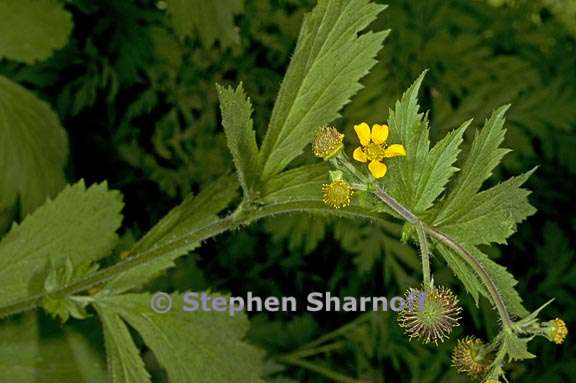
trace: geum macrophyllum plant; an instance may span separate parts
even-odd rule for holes
[[[515,290],[514,277],[484,254],[477,246],[505,242],[519,222],[535,212],[526,199],[529,193],[521,187],[532,171],[482,191],[481,187],[507,151],[499,147],[504,137],[504,107],[497,109],[474,138],[456,176],[458,155],[469,121],[430,147],[427,116],[419,111],[417,94],[423,78],[422,74],[389,112],[387,124],[358,124],[355,128],[360,144],[350,160],[344,149],[344,136],[329,125],[361,86],[359,80],[371,70],[388,31],[362,33],[385,7],[366,0],[321,0],[305,18],[291,63],[281,86],[266,132],[259,146],[253,125],[252,104],[242,88],[216,87],[222,111],[222,124],[236,173],[223,176],[198,193],[187,197],[129,249],[116,256],[115,250],[122,248],[116,233],[121,224],[122,199],[118,192],[110,191],[105,183],[86,187],[82,181],[67,187],[12,228],[0,241],[0,318],[40,308],[65,322],[71,317],[82,320],[92,312],[99,317],[106,345],[108,375],[113,382],[151,382],[133,335],[133,330],[156,357],[171,382],[261,382],[263,354],[243,339],[249,324],[246,315],[229,316],[225,313],[199,312],[192,316],[177,309],[163,315],[150,310],[150,293],[143,291],[144,285],[208,239],[266,217],[299,212],[317,213],[382,222],[391,219],[406,221],[402,237],[417,241],[421,255],[423,282],[412,289],[427,293],[428,302],[422,312],[402,312],[399,321],[410,337],[437,344],[449,336],[462,314],[456,295],[446,288],[434,285],[429,260],[431,248],[444,259],[477,303],[482,295],[496,308],[502,329],[489,343],[466,338],[454,350],[453,362],[458,370],[490,383],[503,379],[506,362],[535,357],[526,350],[530,339],[539,335],[561,345],[568,332],[562,319],[542,323],[537,317],[546,305],[529,314]],[[57,132],[52,147],[66,147],[65,134],[50,106],[13,81],[0,76],[0,133],[18,128],[28,134],[3,134],[9,137],[31,136],[33,144],[52,141],[43,138],[51,129]],[[19,342],[3,342],[2,358],[27,352],[27,377],[45,376],[35,361],[51,359],[37,345],[44,341],[34,313],[29,312],[6,328],[0,326],[0,339],[23,339]],[[337,381],[352,381],[346,377],[304,360],[312,351],[308,348],[276,359],[280,362],[308,369]],[[314,153],[329,163],[306,165],[287,169],[312,140]],[[15,381],[21,369],[1,368],[0,380]],[[50,370],[67,372],[69,361],[55,360]],[[29,183],[27,178],[10,197],[16,202]],[[322,338],[310,343],[316,353],[326,351]],[[18,145],[6,145],[4,150],[17,148],[16,158],[26,152]],[[62,154],[47,162],[63,168]],[[174,292],[169,298],[178,303],[183,295]],[[53,381],[87,381],[60,377]],[[5,163],[3,168],[19,168]],[[235,201],[240,203],[229,211]]]
[[[427,297],[424,311],[402,309],[398,319],[400,325],[410,337],[437,344],[447,338],[458,322],[461,311],[457,297],[447,288],[435,285],[431,274],[429,258],[430,243],[441,253],[477,301],[479,292],[490,300],[498,312],[502,328],[493,341],[487,344],[473,337],[467,337],[460,341],[454,350],[453,364],[459,372],[486,382],[497,382],[500,378],[504,379],[505,362],[535,357],[527,351],[527,344],[535,336],[540,335],[560,345],[567,334],[567,328],[561,319],[540,323],[536,316],[546,305],[527,316],[518,296],[512,288],[514,281],[508,274],[470,245],[470,239],[475,239],[475,230],[453,227],[466,222],[454,219],[454,215],[467,216],[455,206],[457,202],[466,205],[460,193],[471,194],[477,203],[490,205],[490,198],[499,198],[505,205],[505,213],[519,220],[530,214],[531,210],[525,198],[527,194],[518,188],[529,174],[509,181],[482,192],[468,190],[467,182],[473,182],[477,189],[483,180],[470,181],[476,176],[487,177],[496,164],[487,157],[491,153],[499,158],[504,154],[498,147],[502,140],[505,106],[495,112],[480,133],[476,135],[459,177],[448,192],[431,207],[434,198],[429,198],[427,204],[422,204],[414,197],[424,197],[431,193],[439,195],[455,169],[452,165],[456,158],[463,134],[470,122],[465,123],[455,132],[450,133],[429,151],[428,146],[426,117],[418,112],[416,93],[424,76],[420,77],[390,112],[389,124],[374,124],[371,129],[365,121],[353,126],[361,145],[353,151],[353,159],[362,163],[368,162],[368,172],[355,166],[346,153],[342,144],[344,136],[332,127],[319,128],[312,147],[322,146],[331,149],[324,152],[315,149],[314,153],[331,164],[334,169],[329,172],[331,182],[323,186],[323,202],[334,208],[351,207],[353,193],[366,196],[358,206],[372,211],[387,212],[407,222],[404,232],[406,237],[415,239],[420,248],[423,277],[423,289],[411,288],[406,294],[425,292]],[[519,191],[522,200],[519,205],[512,199]],[[390,134],[397,143],[390,145],[385,144]],[[440,187],[430,182],[430,177],[439,179]],[[467,207],[476,210],[480,210],[471,203]],[[381,161],[391,158],[389,166]],[[448,167],[440,162],[450,160]],[[389,167],[391,179],[386,182]],[[422,219],[412,209],[421,212]],[[491,214],[487,209],[483,214]],[[442,171],[447,174],[440,177]]]

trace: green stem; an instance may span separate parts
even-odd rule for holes
[[[200,242],[225,232],[250,223],[258,219],[275,215],[296,212],[326,212],[326,208],[318,201],[295,201],[266,205],[259,208],[250,207],[242,209],[239,213],[233,214],[160,246],[147,249],[135,253],[130,257],[107,268],[101,270],[49,294],[59,296],[69,296],[84,291],[101,284],[135,267],[146,263],[161,256],[186,246],[191,242]],[[512,323],[503,300],[490,276],[481,264],[464,248],[460,244],[443,233],[425,225],[419,218],[379,187],[373,192],[394,211],[406,220],[416,226],[417,231],[422,228],[430,235],[446,245],[462,257],[477,273],[487,288],[498,311],[504,326],[511,327]],[[44,292],[23,299],[0,308],[0,318],[36,308],[48,293]],[[367,214],[351,209],[346,209],[339,211],[340,216],[367,217]],[[429,271],[428,257],[427,252],[423,260],[423,267],[426,275]],[[427,249],[427,242],[421,240],[421,248]],[[379,219],[372,215],[367,218]]]
[[[109,267],[101,270],[51,293],[56,296],[67,296],[87,290],[92,287],[99,285],[126,271],[134,267],[144,264],[152,259],[171,252],[192,242],[201,241],[231,229],[237,225],[236,221],[229,216],[211,225],[206,226],[199,230],[169,242],[162,246],[147,249]],[[28,297],[21,301],[0,308],[0,318],[4,317],[32,309],[38,306],[47,293],[41,293]]]
[[[418,233],[421,249],[423,244],[427,247],[426,233],[438,240],[458,254],[478,275],[487,289],[497,310],[505,328],[512,328],[512,322],[503,299],[491,277],[480,262],[461,245],[455,240],[434,228],[428,226],[409,210],[398,202],[381,188],[377,186],[374,192],[375,195],[385,203],[393,210],[403,218],[415,226]],[[426,272],[430,273],[428,252],[422,257],[424,276],[426,281]]]
[[[417,216],[386,192],[379,186],[376,186],[374,190],[374,194],[381,200],[386,203],[389,207],[404,219],[415,226],[420,220]]]
[[[429,256],[429,252],[428,241],[422,221],[420,221],[414,225],[417,233],[419,243],[422,262],[423,278],[424,285],[426,289],[430,288],[432,287],[431,278],[431,273]]]
[[[472,254],[456,241],[447,235],[434,228],[425,226],[425,229],[427,233],[444,244],[458,254],[478,275],[487,289],[497,310],[505,328],[512,328],[513,323],[502,297],[500,294],[496,285],[489,274],[484,267]]]
[[[172,252],[187,245],[192,242],[201,242],[207,239],[250,223],[256,220],[274,215],[298,212],[330,212],[344,217],[357,218],[367,218],[379,221],[384,221],[381,217],[363,212],[357,209],[344,209],[336,211],[329,209],[320,201],[294,201],[271,204],[258,208],[245,206],[239,211],[208,225],[187,233],[183,236],[159,246],[141,250],[136,249],[132,256],[109,267],[87,276],[49,294],[45,292],[33,295],[7,305],[0,307],[0,318],[36,308],[40,305],[43,298],[48,295],[63,296],[70,296],[100,285],[105,282],[135,267],[146,263],[161,256]]]

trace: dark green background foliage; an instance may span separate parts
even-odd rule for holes
[[[215,83],[235,85],[241,81],[254,106],[254,125],[260,143],[281,82],[293,51],[304,13],[314,6],[313,0],[227,0],[218,11],[207,7],[194,23],[181,24],[164,9],[164,1],[68,0],[65,5],[75,23],[68,44],[47,60],[26,66],[6,59],[0,61],[0,74],[21,84],[52,105],[68,134],[70,150],[66,177],[71,183],[83,177],[87,184],[107,180],[111,188],[122,191],[126,207],[120,252],[128,247],[189,193],[196,193],[214,179],[233,170],[222,127]],[[424,69],[429,68],[420,94],[422,109],[430,111],[432,137],[437,139],[472,116],[479,125],[496,107],[508,103],[506,147],[513,149],[490,183],[539,167],[526,186],[534,192],[529,199],[539,212],[524,222],[505,248],[490,253],[520,280],[518,289],[529,311],[551,298],[557,298],[544,315],[561,317],[569,324],[575,321],[576,265],[574,258],[576,219],[572,214],[576,172],[576,16],[576,2],[566,1],[389,0],[389,7],[372,26],[377,30],[392,29],[374,68],[362,81],[365,87],[346,107],[336,126],[346,132],[346,141],[353,146],[352,124],[361,121],[384,122],[390,106]],[[151,290],[209,289],[239,294],[304,296],[311,291],[329,291],[338,295],[394,295],[420,282],[420,265],[415,248],[400,241],[401,227],[398,223],[379,225],[318,216],[294,215],[275,217],[209,241],[191,255],[178,260],[176,267],[152,283]],[[251,317],[250,340],[268,351],[267,377],[274,382],[324,382],[328,379],[310,369],[284,366],[273,359],[351,322],[338,337],[337,350],[309,359],[323,369],[372,382],[467,382],[448,367],[450,351],[464,330],[458,329],[449,341],[437,348],[408,342],[390,314],[374,316],[340,313],[301,314],[262,314]],[[573,381],[575,348],[570,338],[560,348],[538,339],[529,348],[538,358],[510,368],[512,382],[548,383]],[[497,331],[497,315],[484,300],[479,310],[440,258],[432,258],[436,280],[455,289],[465,304],[464,333],[486,337]],[[152,356],[143,350],[155,379],[164,379]],[[97,324],[82,322],[83,333],[99,332]],[[214,14],[218,12],[223,25],[206,23]],[[51,319],[43,317],[47,327],[55,327]],[[298,162],[313,160],[310,153]],[[10,217],[20,219],[14,209]]]

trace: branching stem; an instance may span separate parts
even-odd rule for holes
[[[428,245],[426,235],[427,234],[439,241],[448,247],[461,257],[478,275],[489,293],[501,319],[502,323],[505,328],[512,328],[512,322],[504,301],[490,275],[479,261],[467,250],[459,243],[447,235],[436,229],[428,226],[407,208],[402,205],[380,187],[376,187],[374,194],[385,203],[393,210],[416,228],[422,254],[422,259],[424,278],[424,283],[429,282],[430,274]]]
[[[107,281],[137,266],[143,265],[152,260],[179,249],[188,247],[191,242],[201,242],[225,232],[230,231],[251,223],[262,218],[283,214],[302,212],[319,213],[330,213],[345,217],[378,220],[382,218],[359,210],[348,209],[336,210],[330,209],[320,201],[295,201],[269,204],[262,207],[244,206],[233,214],[218,220],[208,225],[186,233],[173,240],[154,247],[143,249],[136,249],[132,256],[111,266],[98,271],[50,293],[44,292],[29,296],[0,307],[0,318],[34,309],[40,305],[43,298],[48,295],[59,296],[70,296],[84,292],[91,288],[100,286]]]
[[[181,248],[186,247],[191,242],[200,242],[225,232],[250,223],[261,218],[281,214],[299,212],[335,212],[329,210],[318,201],[298,201],[296,202],[286,202],[266,205],[262,207],[244,207],[240,212],[221,219],[211,224],[195,230],[164,244],[137,252],[125,260],[87,276],[50,294],[58,296],[70,296],[100,285],[116,276],[145,263]],[[375,188],[374,194],[405,220],[415,226],[419,238],[421,250],[425,283],[430,281],[429,255],[426,234],[438,240],[462,257],[479,276],[486,287],[497,309],[505,328],[511,328],[512,322],[504,302],[497,289],[491,277],[479,261],[462,246],[447,235],[433,228],[427,226],[414,214],[379,187]],[[19,300],[0,308],[0,318],[36,308],[48,293],[44,292]],[[340,215],[345,215],[375,219],[370,214],[343,210]]]

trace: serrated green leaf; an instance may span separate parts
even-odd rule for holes
[[[140,351],[135,345],[128,328],[124,321],[115,313],[111,313],[96,306],[97,311],[103,326],[107,356],[108,372],[108,380],[113,383],[143,383],[150,382],[150,376],[146,369],[143,361],[140,355]]]
[[[460,151],[459,147],[463,140],[463,135],[471,121],[469,120],[461,125],[459,128],[449,133],[441,140],[435,144],[426,157],[425,163],[418,178],[418,182],[415,188],[414,199],[415,203],[414,210],[416,214],[423,212],[429,209],[444,190],[450,178],[459,169],[454,166]]]
[[[339,116],[339,111],[362,86],[358,82],[376,63],[375,56],[381,48],[387,32],[357,34],[370,24],[385,7],[365,0],[320,0],[312,12],[305,17],[294,55],[283,82],[271,116],[270,124],[260,152],[260,162],[263,168],[262,177],[265,182],[286,167],[291,161],[299,155],[312,138],[316,129],[331,122]]]
[[[232,316],[225,312],[208,311],[186,312],[182,310],[183,296],[178,294],[172,294],[173,307],[170,312],[163,314],[156,313],[150,309],[151,296],[147,294],[129,294],[119,296],[103,297],[97,301],[98,311],[114,317],[121,318],[139,333],[148,347],[153,351],[160,364],[165,368],[172,383],[204,382],[225,383],[234,381],[243,382],[260,382],[262,363],[262,354],[255,348],[241,341],[249,326],[245,315]]]
[[[226,175],[204,188],[200,194],[187,197],[182,204],[173,209],[140,240],[129,253],[135,255],[163,247],[169,244],[178,242],[182,237],[202,229],[218,220],[217,214],[223,209],[237,196],[238,182],[234,176]],[[184,242],[172,247],[169,252],[165,253],[131,269],[115,277],[106,283],[104,291],[112,290],[117,294],[132,289],[140,287],[149,281],[160,272],[174,266],[175,259],[190,252],[199,246],[199,242]]]
[[[536,356],[528,351],[527,346],[531,339],[532,338],[525,339],[521,339],[514,334],[510,332],[505,332],[504,334],[502,347],[504,351],[508,357],[510,361],[514,361],[535,358]]]
[[[61,48],[67,43],[72,27],[72,17],[64,8],[62,3],[52,0],[1,0],[0,5],[0,53],[0,58],[5,57],[9,59],[20,61],[30,64],[38,60],[44,60],[51,56],[54,50]]]
[[[232,87],[222,87],[217,85],[218,94],[222,115],[222,120],[227,140],[228,146],[232,154],[241,185],[244,191],[244,195],[249,199],[253,199],[255,191],[254,187],[259,178],[258,169],[258,149],[256,141],[256,137],[251,116],[252,112],[252,105],[249,99],[244,92],[242,82],[235,91]]]
[[[29,312],[23,315],[0,321],[0,382],[37,383],[71,382],[80,383],[102,383],[106,382],[105,362],[98,351],[93,346],[80,329],[70,326],[61,328],[54,323],[49,323],[43,318],[39,318],[37,312]]]
[[[71,186],[67,186],[53,201],[49,201],[25,219],[21,225],[15,225],[0,243],[0,279],[2,283],[2,290],[0,294],[0,306],[45,290],[44,284],[48,271],[48,260],[57,263],[69,258],[73,265],[77,265],[98,260],[109,255],[117,240],[116,230],[120,227],[122,216],[120,212],[123,206],[121,195],[115,191],[110,191],[105,183],[91,186],[87,189],[82,181]]]
[[[535,169],[520,176],[511,178],[487,190],[481,192],[464,202],[462,206],[442,221],[437,221],[433,224],[445,233],[459,238],[466,243],[474,245],[481,244],[488,244],[494,242],[504,244],[507,238],[516,231],[516,225],[537,211],[529,204],[527,197],[531,192],[520,187],[533,173]]]
[[[418,93],[426,72],[423,72],[396,103],[394,109],[390,111],[388,122],[390,126],[390,143],[398,143],[404,145],[408,156],[397,159],[392,159],[387,162],[389,169],[387,175],[382,181],[382,185],[392,195],[417,215],[421,215],[433,206],[435,200],[443,193],[450,178],[458,169],[454,165],[458,156],[464,133],[471,121],[466,121],[457,129],[449,133],[430,149],[428,118],[419,111]]]
[[[52,197],[65,186],[64,169],[68,154],[68,145],[66,133],[60,125],[57,115],[53,112],[49,105],[21,86],[0,75],[0,172],[1,176],[0,181],[0,211],[11,207],[18,201],[20,205],[20,217],[24,217],[45,202],[48,197]]]
[[[198,34],[202,43],[205,48],[210,48],[216,41],[220,41],[221,47],[227,47],[240,42],[240,36],[237,28],[234,23],[234,16],[243,12],[243,4],[242,0],[222,0],[216,1],[194,0],[167,0],[167,10],[171,17],[174,29],[181,38],[189,37]]]
[[[496,110],[486,122],[482,130],[476,134],[461,170],[454,183],[450,188],[450,192],[443,203],[436,219],[436,222],[442,222],[456,213],[468,202],[473,198],[480,189],[484,181],[491,175],[493,170],[501,161],[504,156],[510,150],[499,148],[505,137],[504,120],[504,115],[510,106],[503,106]]]
[[[388,123],[390,127],[390,132],[388,142],[392,143],[401,144],[406,148],[407,156],[387,161],[388,169],[387,176],[383,178],[382,185],[387,191],[408,208],[413,209],[417,204],[415,191],[420,182],[420,175],[426,164],[430,146],[428,121],[424,114],[419,112],[418,92],[426,72],[423,72],[396,103],[394,109],[389,112]]]

